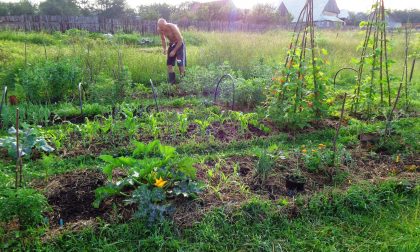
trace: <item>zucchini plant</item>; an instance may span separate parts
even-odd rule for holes
[[[196,170],[193,166],[194,160],[188,157],[180,157],[176,152],[174,147],[162,145],[157,139],[149,144],[134,142],[135,148],[131,156],[125,157],[115,157],[107,155],[99,156],[105,163],[102,170],[108,179],[107,185],[99,188],[95,191],[96,196],[95,207],[99,207],[100,203],[105,199],[112,196],[119,195],[126,196],[126,204],[133,204],[137,205],[137,210],[134,214],[134,218],[148,219],[149,223],[160,221],[172,213],[173,207],[169,200],[179,197],[195,197],[202,190],[202,184],[196,180]],[[114,178],[113,175],[115,169],[123,170],[126,175],[125,177]]]

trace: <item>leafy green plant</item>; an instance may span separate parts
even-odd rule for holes
[[[11,221],[17,220],[20,226],[25,229],[39,225],[44,223],[44,218],[43,213],[49,210],[47,199],[42,194],[37,191],[33,189],[27,189],[23,188],[21,189],[0,189],[0,222],[4,222],[7,223]]]
[[[57,161],[57,156],[51,154],[51,155],[42,154],[42,160],[41,158],[40,162],[42,166],[45,171],[45,180],[47,180],[49,176],[49,172],[51,168]]]
[[[88,97],[89,101],[94,103],[109,104],[114,104],[116,95],[116,85],[115,80],[111,77],[103,73],[102,73],[97,76],[96,82],[88,86]]]
[[[182,81],[180,87],[186,93],[196,95],[213,96],[215,91],[216,83],[220,77],[226,74],[230,74],[235,75],[234,72],[228,62],[224,62],[226,63],[219,65],[211,64],[207,67],[195,66],[189,69],[188,73]],[[223,84],[220,92],[227,97],[232,97],[230,88],[230,84],[226,93],[225,89]]]
[[[193,166],[194,162],[191,158],[183,158],[179,157],[174,147],[161,145],[159,141],[154,141],[148,144],[139,143],[139,142],[134,143],[135,147],[132,156],[115,158],[111,156],[105,155],[99,157],[107,163],[103,168],[103,172],[108,178],[109,182],[107,186],[96,189],[96,196],[95,207],[99,207],[100,202],[104,199],[113,195],[120,194],[124,195],[129,198],[125,201],[129,204],[136,204],[138,207],[134,217],[143,218],[147,217],[150,223],[161,220],[169,213],[171,208],[169,200],[178,196],[189,197],[194,197],[201,189],[201,185],[195,181],[196,177],[196,170]],[[127,177],[123,178],[116,178],[118,181],[114,183],[113,174],[113,169],[122,169],[127,173]],[[128,187],[136,189],[129,195],[122,193],[123,190]]]
[[[109,113],[111,111],[110,106],[107,106],[103,104],[93,103],[91,104],[84,104],[83,107],[83,115],[86,116],[92,116],[101,115],[105,113]],[[78,114],[80,114],[80,108],[76,108],[78,109]]]
[[[285,159],[285,157],[280,151],[279,153],[279,149],[277,145],[272,145],[265,149],[258,148],[254,150],[254,152],[258,158],[257,164],[256,167],[256,175],[261,179],[261,183],[264,184],[269,175],[269,174],[273,169],[278,158]]]
[[[41,150],[45,152],[51,152],[55,150],[47,142],[43,136],[39,136],[39,131],[35,128],[31,128],[27,125],[23,125],[23,129],[19,130],[19,150],[21,157],[25,157],[29,158],[31,155],[33,147],[34,148]],[[16,129],[13,127],[8,130],[8,133],[12,136],[7,136],[0,139],[0,147],[6,148],[8,150],[8,154],[13,158],[17,158],[17,153],[16,149],[17,145],[16,138]]]
[[[200,132],[202,136],[206,136],[207,135],[207,131],[210,125],[211,125],[210,121],[203,119],[205,120],[201,120],[198,119],[194,120],[194,122],[195,123],[199,126]]]
[[[51,114],[51,109],[47,106],[29,104],[25,104],[19,113],[19,122],[21,123],[25,122],[29,124],[38,125],[44,125],[48,124]],[[6,128],[12,127],[16,122],[16,106],[4,106],[2,112],[1,119],[3,127]]]
[[[126,117],[124,121],[124,125],[126,130],[127,130],[129,136],[135,136],[137,133],[140,126],[137,121],[135,116],[132,110],[128,108],[124,108],[123,110]]]
[[[60,117],[68,117],[73,116],[80,115],[80,108],[70,103],[68,103],[62,102],[64,103],[60,103],[56,109],[54,111],[55,114]],[[85,111],[85,108],[84,109]]]
[[[183,134],[187,133],[189,125],[188,116],[188,114],[184,112],[185,113],[179,113],[177,114],[178,126],[178,130]]]
[[[270,79],[265,79],[258,77],[260,78],[244,79],[241,78],[237,80],[235,90],[235,105],[240,107],[244,107],[248,109],[252,109],[263,103],[266,99],[265,90],[269,87],[271,83]]]
[[[131,198],[126,201],[127,203],[132,204],[139,206],[133,217],[140,219],[147,219],[149,223],[160,222],[165,221],[163,220],[175,210],[170,204],[166,203],[167,204],[161,203],[166,200],[167,197],[164,190],[160,188],[156,187],[152,188],[146,185],[141,185],[132,193]]]
[[[38,104],[43,103],[53,103],[62,101],[67,97],[72,95],[77,90],[76,85],[81,81],[81,70],[76,61],[68,59],[61,59],[58,61],[45,60],[30,66],[20,71],[15,78],[15,84],[21,85],[26,93],[25,96],[30,102]]]
[[[99,133],[101,126],[98,121],[90,121],[87,117],[86,119],[86,123],[81,127],[83,140],[84,139],[86,139],[91,145],[93,141],[99,134]]]
[[[153,93],[151,88],[146,86],[146,85],[140,83],[136,83],[129,87],[127,92],[129,93],[132,98],[137,99],[137,98],[150,97]]]
[[[49,121],[49,119],[51,115],[51,111],[49,107],[47,106],[33,106],[29,105],[25,110],[25,114],[26,116],[25,121],[28,123],[35,125],[47,125]]]
[[[302,128],[306,126],[310,120],[318,120],[325,116],[327,110],[326,101],[326,95],[329,79],[323,71],[328,62],[321,57],[314,57],[307,59],[309,53],[305,53],[306,47],[303,51],[299,48],[294,48],[289,50],[285,65],[280,74],[272,78],[273,82],[269,90],[266,102],[268,106],[268,114],[271,119],[283,127]],[[323,48],[319,53],[325,56],[329,53]],[[314,56],[314,47],[311,52]]]
[[[351,162],[351,155],[350,158],[344,148],[338,148],[337,154],[334,158],[334,152],[324,144],[320,144],[316,147],[312,148],[307,148],[304,146],[301,151],[302,157],[303,157],[304,165],[309,172],[316,172],[324,170],[329,167],[333,167],[335,163],[335,159],[338,163],[347,162]]]
[[[141,123],[141,128],[144,129],[156,139],[158,138],[160,132],[158,118],[153,114],[149,114],[147,118],[145,123]]]
[[[53,145],[56,150],[60,150],[63,145],[64,140],[66,140],[66,133],[61,129],[54,130],[48,129],[50,130],[43,131],[43,134],[48,141]]]

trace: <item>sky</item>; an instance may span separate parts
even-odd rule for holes
[[[347,9],[351,11],[368,11],[374,2],[374,0],[336,0],[338,5],[340,9]],[[386,8],[395,9],[420,9],[420,0],[385,0],[385,4]],[[252,6],[258,3],[267,3],[279,5],[282,0],[233,0],[236,6],[240,8],[252,8]],[[156,2],[172,4],[178,4],[186,0],[143,0],[139,1],[135,0],[128,0],[128,3],[133,6],[138,6],[140,1],[143,4],[156,3]],[[200,2],[205,2],[209,0],[205,0]]]
[[[336,0],[338,5],[340,9],[346,9],[352,11],[356,11],[367,12],[370,8],[374,1],[375,0]],[[386,8],[391,9],[420,9],[420,0],[385,0],[385,4]],[[279,5],[282,0],[233,0],[236,6],[240,8],[252,8],[252,6],[258,3],[266,3]],[[132,7],[136,7],[141,4],[163,3],[174,4],[178,4],[187,0],[127,0],[128,4]],[[16,2],[20,0],[0,0],[0,2]],[[206,2],[210,0],[195,0],[201,2]],[[41,0],[30,0],[33,2],[38,2]]]

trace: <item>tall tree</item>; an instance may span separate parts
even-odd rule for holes
[[[251,11],[251,12],[248,17],[248,21],[253,23],[262,24],[276,24],[280,22],[280,15],[278,10],[279,9],[274,6],[270,4],[259,4],[255,5]]]
[[[420,23],[420,10],[418,9],[413,9],[411,10],[395,10],[390,12],[391,15],[397,20],[402,23]]]
[[[97,14],[96,13],[95,6],[94,2],[93,2],[89,0],[75,0],[78,7],[79,7],[81,15],[84,16],[88,16]]]
[[[96,3],[99,15],[103,17],[110,18],[116,18],[123,17],[125,14],[127,7],[126,0],[96,0]]]
[[[0,3],[0,16],[10,15],[14,16],[25,15],[33,15],[36,13],[37,9],[36,5],[33,4],[27,0],[22,0],[16,3]]]
[[[75,16],[80,15],[80,10],[75,0],[47,0],[45,1],[40,3],[39,7],[41,16],[42,15],[48,15],[67,16]]]
[[[8,5],[8,4],[0,2],[0,16],[7,16],[9,12]]]
[[[167,4],[154,4],[150,5],[142,5],[138,7],[138,14],[142,19],[149,20],[155,20],[162,17],[168,20],[170,19],[171,15],[173,12],[173,7]]]
[[[347,21],[346,22],[347,25],[358,26],[359,26],[360,22],[368,20],[368,14],[361,12],[356,13],[352,12],[349,12],[349,17]]]

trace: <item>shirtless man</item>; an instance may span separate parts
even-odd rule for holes
[[[162,44],[163,50],[163,54],[167,55],[168,79],[170,84],[174,84],[176,81],[176,76],[174,70],[175,62],[178,65],[181,77],[185,75],[186,59],[186,50],[183,38],[177,25],[168,22],[162,18],[158,20],[158,27],[157,29],[161,37]],[[167,50],[166,38],[169,40],[169,49]]]

